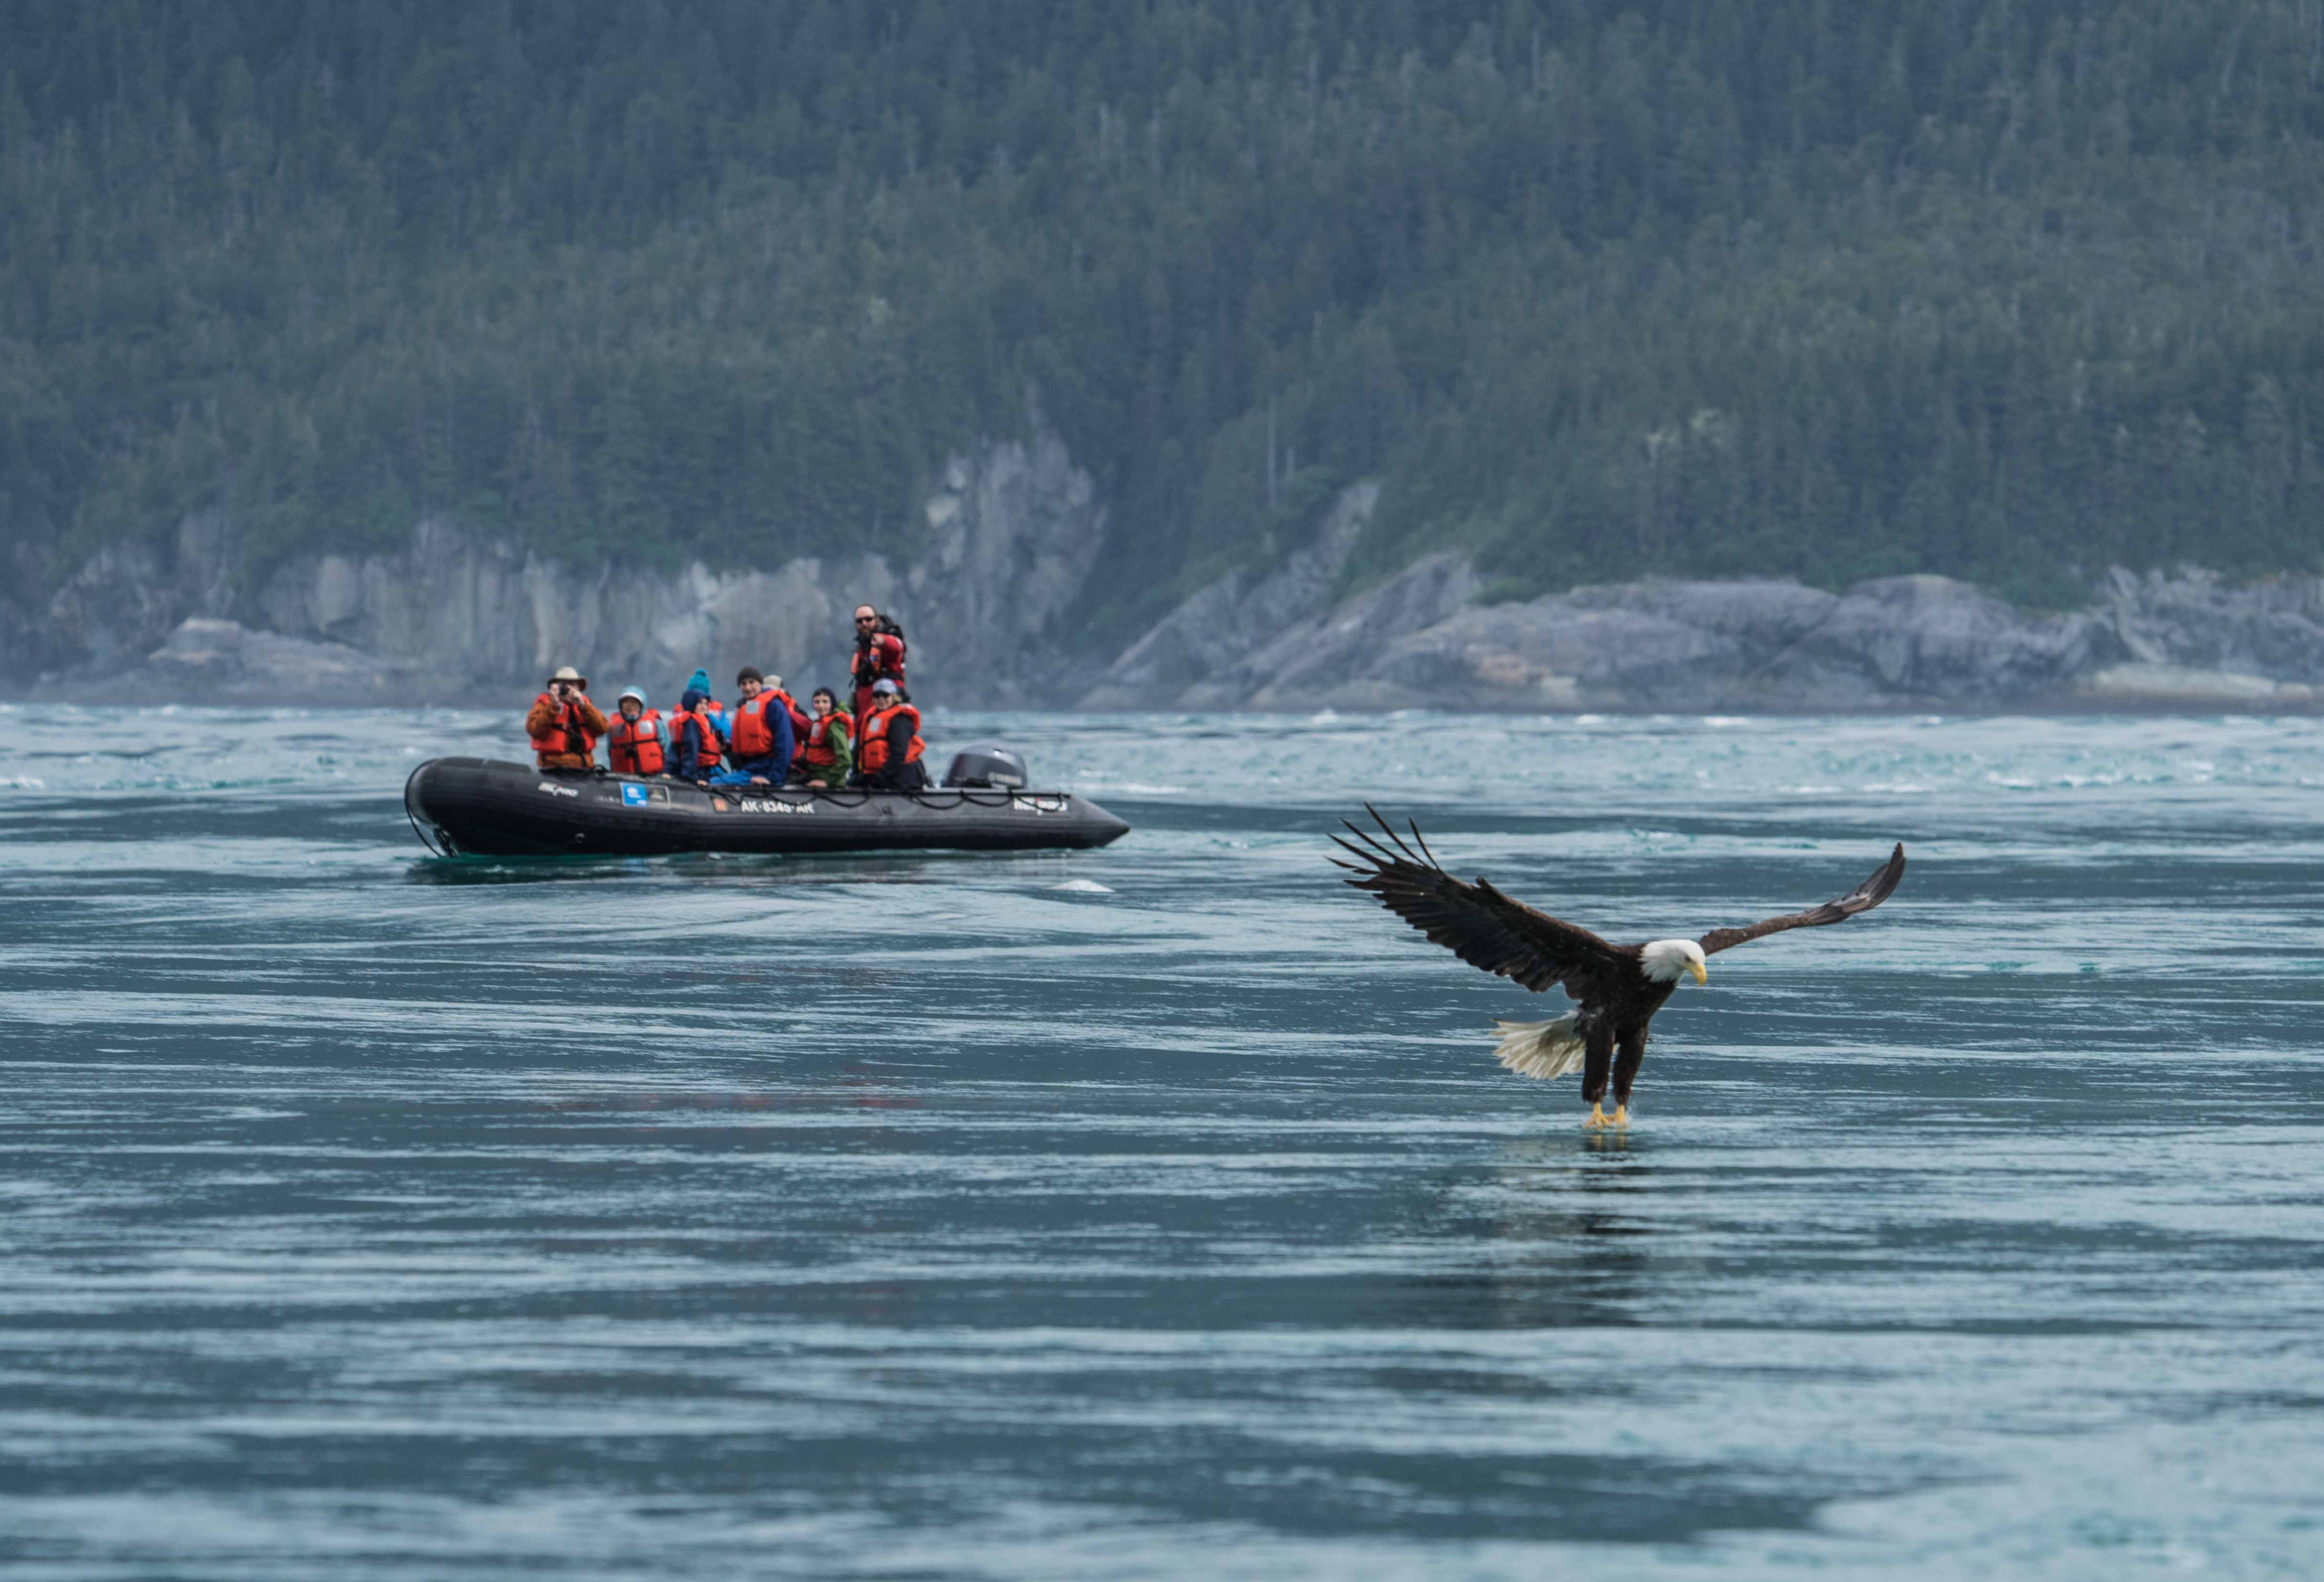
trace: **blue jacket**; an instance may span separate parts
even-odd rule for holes
[[[696,694],[705,701],[713,697],[713,691],[706,667],[697,667],[687,681],[682,692]],[[708,716],[723,744],[729,739],[729,723],[726,714],[720,713]]]
[[[701,777],[704,774],[694,731],[671,729],[669,732],[669,751],[672,769],[679,777],[690,779]],[[681,701],[680,711],[692,713],[703,700],[702,695],[689,690]],[[717,734],[716,727],[717,716],[707,716],[714,734]]]
[[[763,775],[779,784],[787,777],[796,748],[794,731],[788,712],[770,690],[762,690],[753,701],[761,704],[761,715],[770,724],[774,744],[771,752],[755,759],[733,759],[734,768]],[[729,725],[725,734],[730,744],[733,739],[732,721],[739,716],[746,704],[739,699],[726,713]]]

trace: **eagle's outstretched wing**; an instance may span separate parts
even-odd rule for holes
[[[1367,807],[1396,849],[1391,851],[1350,823],[1346,827],[1364,844],[1360,847],[1334,834],[1332,838],[1363,865],[1334,861],[1360,876],[1344,882],[1370,893],[1429,938],[1473,965],[1539,992],[1559,983],[1578,1001],[1618,973],[1637,974],[1637,952],[1614,945],[1590,931],[1548,915],[1506,896],[1481,879],[1471,885],[1443,871],[1414,825],[1416,856],[1368,804]]]
[[[1882,903],[1895,888],[1906,866],[1904,849],[1899,842],[1889,860],[1850,893],[1803,912],[1766,919],[1747,926],[1714,929],[1698,941],[1701,948],[1707,956],[1763,936],[1798,927],[1837,924]]]

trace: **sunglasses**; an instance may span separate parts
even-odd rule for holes
[[[855,624],[873,624],[876,621],[877,617],[859,616],[854,618]]]

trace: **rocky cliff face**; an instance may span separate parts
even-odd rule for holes
[[[908,566],[875,556],[794,559],[770,570],[717,571],[698,564],[671,575],[570,565],[433,520],[418,524],[405,550],[392,556],[317,555],[284,565],[256,588],[238,585],[232,525],[217,516],[187,519],[170,545],[105,552],[81,569],[49,602],[42,630],[14,646],[63,658],[50,690],[108,692],[126,682],[155,684],[193,699],[416,702],[504,698],[566,662],[580,667],[602,693],[635,682],[666,704],[694,667],[707,666],[723,691],[741,664],[756,664],[800,685],[843,683],[854,604],[868,602],[897,616],[910,639],[916,691],[923,700],[1018,701],[1042,674],[1048,627],[1082,589],[1100,547],[1106,519],[1091,479],[1047,433],[954,457],[925,502],[930,548]]]
[[[1119,656],[1082,704],[1092,708],[1159,706],[1189,709],[1269,708],[1280,701],[1329,690],[1352,666],[1360,669],[1373,649],[1446,618],[1474,594],[1477,583],[1465,560],[1447,555],[1427,557],[1380,589],[1333,608],[1332,591],[1378,502],[1378,484],[1364,482],[1343,492],[1323,519],[1313,545],[1292,553],[1278,568],[1259,576],[1233,572],[1204,588]]]
[[[239,584],[232,523],[212,514],[188,519],[167,545],[105,551],[66,583],[37,620],[0,632],[0,657],[60,656],[69,668],[44,690],[102,698],[145,685],[189,701],[506,702],[560,663],[577,664],[602,695],[634,682],[665,704],[694,667],[706,664],[723,688],[743,662],[783,674],[796,687],[841,683],[853,605],[865,601],[897,614],[911,637],[915,692],[925,702],[1203,710],[1480,706],[1710,711],[2324,704],[2324,577],[2287,577],[2240,587],[2202,573],[2107,575],[2085,610],[2031,616],[1941,576],[1888,577],[1833,593],[1787,581],[1650,582],[1580,588],[1525,603],[1478,604],[1479,576],[1465,556],[1441,552],[1348,597],[1334,594],[1379,497],[1370,482],[1344,490],[1305,545],[1269,571],[1223,575],[1130,643],[1079,698],[1057,696],[1054,676],[1088,673],[1089,657],[1060,655],[1051,632],[1085,590],[1107,523],[1092,480],[1047,433],[954,457],[925,502],[929,547],[909,566],[876,556],[796,559],[770,569],[655,574],[571,566],[431,520],[395,556],[308,557],[280,567],[258,588]]]
[[[1520,707],[1735,712],[2255,704],[2305,708],[2324,700],[2324,577],[2287,578],[2236,588],[2208,574],[2109,575],[2091,608],[2064,615],[2027,615],[1954,580],[1927,575],[1879,579],[1833,594],[1788,581],[1649,582],[1582,588],[1524,603],[1475,604],[1478,577],[1458,556],[1430,556],[1383,584],[1333,604],[1328,593],[1354,536],[1325,531],[1314,550],[1257,582],[1230,577],[1202,590],[1122,654],[1084,703],[1108,708]],[[1353,490],[1335,508],[1334,521],[1370,511],[1373,496]]]

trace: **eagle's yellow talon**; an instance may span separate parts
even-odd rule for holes
[[[1627,1130],[1629,1125],[1627,1111],[1627,1105],[1618,1105],[1609,1123],[1614,1128]]]
[[[1600,1129],[1614,1124],[1605,1114],[1600,1104],[1593,1102],[1592,1109],[1584,1123],[1585,1129]]]

